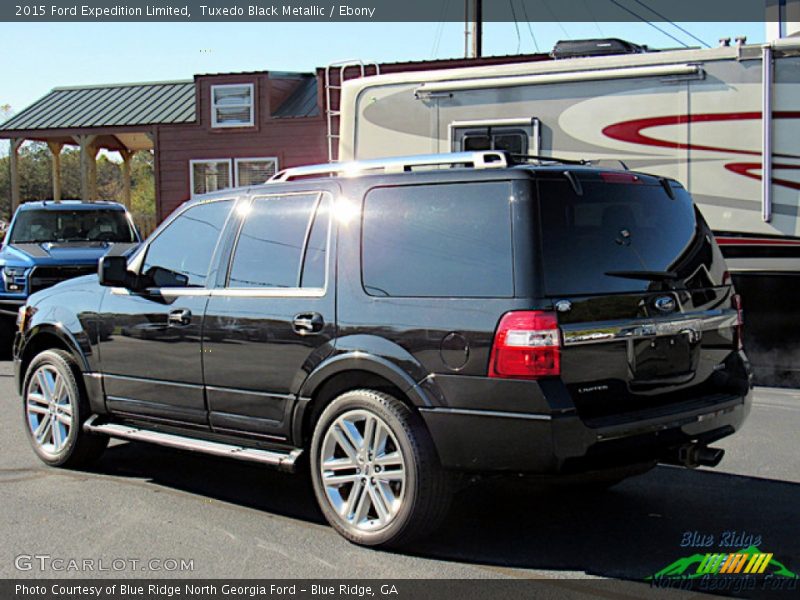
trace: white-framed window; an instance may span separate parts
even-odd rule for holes
[[[538,155],[540,150],[541,127],[539,118],[524,117],[469,121],[453,121],[449,125],[452,152],[491,150],[502,150],[515,154],[523,155],[527,154]]]
[[[237,158],[234,162],[236,187],[238,187],[263,184],[278,171],[278,159],[275,157],[257,157],[255,158]]]
[[[211,85],[211,107],[212,127],[216,128],[231,127],[244,127],[254,125],[254,86],[251,82],[246,84]]]
[[[232,163],[231,159],[206,159],[204,160],[190,160],[190,176],[191,194],[192,196],[224,189],[232,187]]]

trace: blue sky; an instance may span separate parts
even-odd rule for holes
[[[194,23],[0,23],[0,38],[6,51],[0,63],[0,105],[9,104],[17,112],[57,86],[103,83],[150,81],[191,78],[194,74],[254,70],[309,70],[336,60],[359,58],[382,62],[463,56],[463,23]],[[677,42],[645,23],[538,23],[519,23],[519,38],[514,23],[485,23],[484,55],[496,55],[535,52],[534,35],[541,51],[549,51],[556,40],[565,38],[618,37],[660,48],[679,46]],[[749,42],[762,42],[765,35],[764,23],[679,23],[682,27],[714,47],[719,38],[746,34]],[[676,28],[663,23],[654,24],[689,45],[697,45],[696,41]]]

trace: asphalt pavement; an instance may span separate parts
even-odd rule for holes
[[[316,505],[307,474],[287,475],[258,466],[136,443],[114,442],[90,471],[70,471],[45,467],[33,454],[23,430],[22,405],[13,388],[10,362],[0,362],[0,577],[384,578],[544,578],[553,580],[598,577],[638,580],[699,549],[680,545],[687,540],[754,541],[790,569],[800,571],[798,432],[800,428],[800,392],[759,388],[750,418],[742,432],[718,443],[728,454],[715,470],[661,467],[600,494],[545,490],[508,480],[488,480],[460,491],[443,529],[405,552],[382,552],[350,545],[326,525]]]

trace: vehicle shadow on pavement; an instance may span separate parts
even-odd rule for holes
[[[592,575],[640,580],[679,559],[697,553],[735,551],[752,544],[760,535],[760,551],[770,552],[790,570],[800,571],[800,540],[796,534],[797,508],[800,504],[800,484],[700,470],[696,471],[661,466],[642,476],[626,481],[605,492],[590,493],[573,488],[549,490],[513,479],[488,479],[459,491],[443,528],[405,551],[410,554],[427,558],[511,568],[585,572]],[[296,477],[254,465],[171,450],[143,444],[131,443],[112,446],[94,469],[97,473],[144,479],[161,486],[306,521],[324,523],[313,494],[306,467]],[[681,547],[687,532],[715,538],[711,547]],[[730,542],[741,540],[747,543],[719,549],[727,532],[735,532]]]
[[[317,506],[310,480],[303,465],[299,466],[301,476],[296,476],[256,464],[165,448],[149,444],[132,442],[117,444],[109,447],[91,471],[102,474],[143,479],[160,486],[226,502],[240,506],[313,522],[326,523]]]
[[[539,490],[523,483],[508,481],[486,481],[459,494],[443,530],[420,545],[416,553],[441,559],[476,562],[509,567],[578,571],[600,576],[640,580],[659,571],[679,558],[709,552],[733,552],[752,545],[747,536],[761,536],[760,550],[775,553],[775,558],[797,573],[800,543],[796,534],[797,505],[800,500],[800,484],[700,470],[696,471],[660,466],[645,475],[628,480],[604,492],[591,493],[577,489]],[[687,534],[713,535],[714,543],[708,547],[680,546]],[[732,535],[731,547],[721,549],[726,533],[734,531],[740,536]]]

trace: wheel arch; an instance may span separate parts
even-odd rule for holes
[[[66,351],[74,358],[83,374],[90,368],[87,359],[76,338],[65,328],[50,324],[42,324],[34,327],[29,331],[19,354],[20,364],[20,376],[18,386],[18,393],[22,394],[22,388],[28,367],[35,356],[43,351],[56,348]]]
[[[292,436],[297,446],[305,446],[310,439],[317,419],[327,405],[341,394],[354,389],[366,388],[386,392],[403,402],[413,409],[420,406],[431,406],[431,401],[410,375],[401,370],[399,366],[383,358],[356,352],[349,352],[336,356],[322,364],[310,374],[302,387],[293,417]]]

